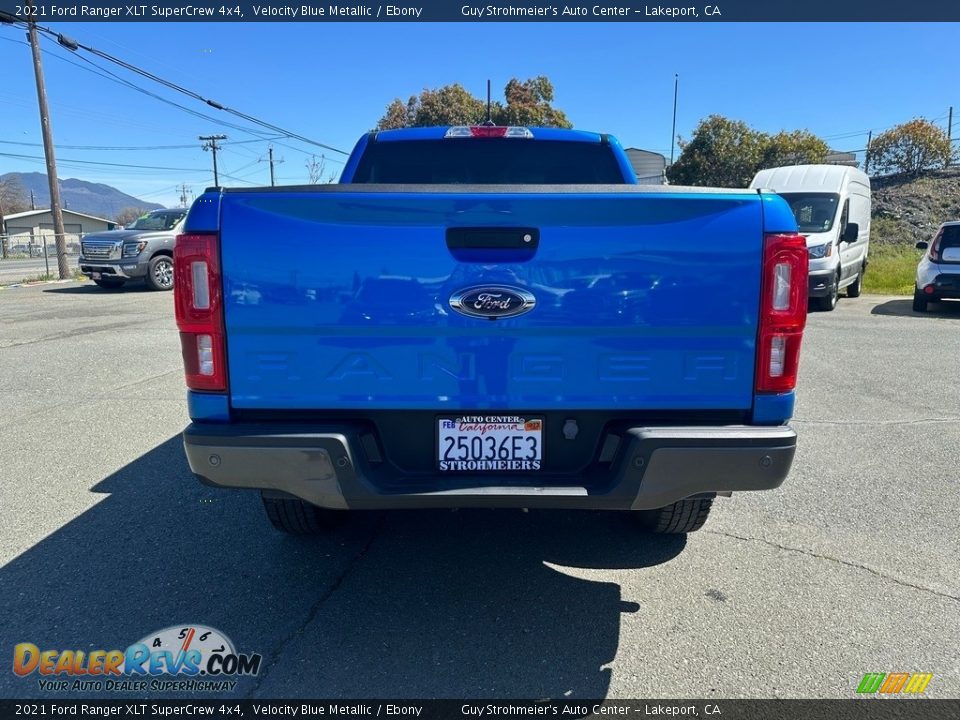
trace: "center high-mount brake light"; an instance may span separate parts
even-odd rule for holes
[[[226,359],[224,339],[221,273],[219,266],[218,236],[214,234],[184,234],[177,237],[174,251],[175,293],[175,314],[180,335],[186,385],[195,390],[222,391],[227,389]]]
[[[526,127],[513,126],[491,126],[484,125],[480,126],[455,126],[448,129],[445,134],[444,138],[518,138],[531,139],[534,137],[532,132]]]
[[[808,290],[808,252],[804,238],[798,234],[768,234],[764,239],[760,316],[758,336],[755,388],[757,392],[788,392],[796,387],[800,347],[807,314]]]

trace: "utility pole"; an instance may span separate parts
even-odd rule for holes
[[[204,152],[208,150],[212,151],[213,159],[214,185],[219,186],[217,163],[217,153],[220,148],[216,145],[218,141],[227,139],[227,135],[213,135],[209,136],[199,136],[198,139],[204,141],[203,148]]]
[[[32,210],[36,210],[34,191],[31,189],[30,193],[31,209]]]
[[[185,208],[189,206],[192,201],[193,197],[192,196],[193,194],[191,190],[186,184],[181,184],[181,193],[180,198],[181,206]]]
[[[677,98],[678,100],[678,82],[679,76],[675,73],[675,89],[673,107],[673,118],[671,136],[671,142],[670,165],[673,165],[674,155],[674,147],[676,136],[675,128],[676,126]]]
[[[872,130],[868,132],[867,146],[866,144],[864,167],[864,172],[868,174],[869,170],[870,152],[870,148],[872,140]]]
[[[271,187],[275,186],[275,181],[274,166],[277,164],[281,164],[285,161],[282,158],[277,160],[274,159],[273,147],[268,145],[268,158],[270,173],[270,183]],[[260,158],[259,161],[264,162],[264,158]]]
[[[59,277],[64,280],[70,278],[70,271],[66,254],[65,229],[63,220],[61,200],[51,125],[47,102],[44,78],[42,69],[40,49],[34,19],[28,21],[28,37],[32,51],[45,156],[50,195],[50,206],[54,227]],[[30,0],[28,7],[33,8],[33,2]]]
[[[952,123],[953,109],[950,105],[948,113],[948,129],[947,127],[948,142],[950,149],[950,153],[947,160],[948,168],[953,157]]]

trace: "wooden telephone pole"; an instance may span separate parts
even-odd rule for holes
[[[66,242],[59,183],[57,173],[51,123],[47,102],[44,78],[42,69],[40,49],[34,20],[29,20],[28,25],[28,36],[32,51],[45,156],[50,195],[50,207],[53,220],[59,276],[62,279],[67,279],[71,276],[66,253]],[[28,6],[33,7],[32,0]]]
[[[203,150],[208,150],[212,151],[213,161],[214,185],[219,187],[217,160],[217,153],[220,148],[217,144],[218,141],[227,139],[227,135],[212,135],[210,136],[199,136],[199,140],[204,141]]]

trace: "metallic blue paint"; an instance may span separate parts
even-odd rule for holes
[[[219,190],[208,190],[195,200],[188,213],[183,229],[183,233],[214,232],[219,231],[219,221],[221,194]]]
[[[222,198],[222,257],[231,401],[233,408],[376,409],[715,409],[754,411],[753,382],[763,220],[758,193],[521,193],[499,194],[379,192],[349,193],[292,191],[228,193]],[[538,227],[542,234],[536,255],[523,262],[457,262],[445,245],[446,227]],[[537,308],[524,316],[494,321],[460,316],[449,309],[449,295],[468,286],[498,283],[524,288],[537,297]]]
[[[188,390],[187,395],[188,412],[191,419],[195,422],[228,422],[230,418],[229,397],[225,394],[205,393]]]
[[[797,226],[796,219],[787,202],[780,196],[774,193],[764,192],[759,194],[763,205],[764,231],[768,233],[791,232],[797,232]]]
[[[755,399],[752,418],[753,422],[759,424],[765,424],[778,425],[783,423],[793,415],[795,403],[795,391],[786,393],[757,395]]]

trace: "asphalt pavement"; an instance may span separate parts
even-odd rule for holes
[[[135,288],[109,293],[84,282],[0,290],[0,698],[57,697],[39,689],[36,675],[20,679],[9,670],[14,643],[29,642],[48,649],[120,649],[162,627],[199,623],[219,629],[242,651],[263,654],[262,672],[223,697],[574,698],[850,697],[866,672],[933,672],[928,697],[960,697],[960,495],[957,457],[960,446],[960,305],[916,316],[908,298],[868,297],[841,300],[836,312],[811,314],[804,343],[796,420],[800,441],[793,472],[780,490],[719,499],[704,530],[685,537],[643,536],[627,514],[588,512],[454,511],[363,513],[331,535],[312,539],[287,538],[268,526],[256,494],[205,488],[188,471],[178,434],[188,421],[171,295]]]

